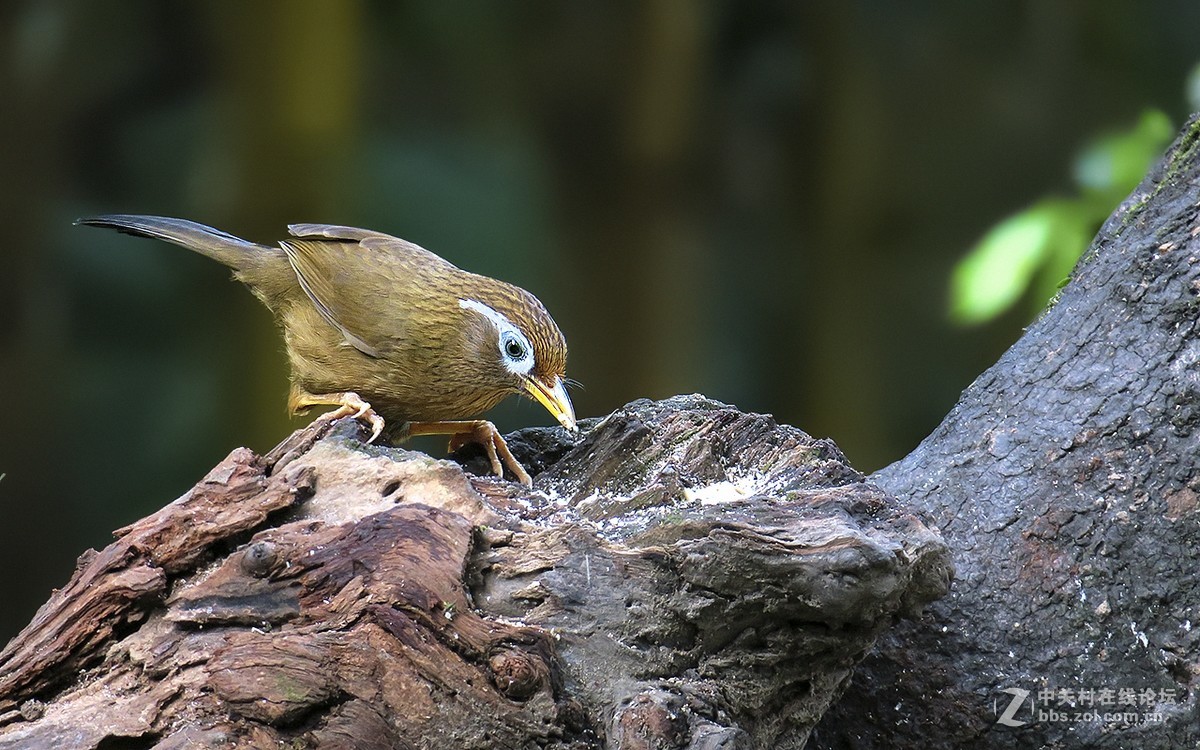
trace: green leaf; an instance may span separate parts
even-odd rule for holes
[[[1159,110],[1150,109],[1143,112],[1138,122],[1132,130],[1107,135],[1093,141],[1076,158],[1073,171],[1076,182],[1083,189],[1116,196],[1118,201],[1142,179],[1151,163],[1169,142],[1174,132],[1174,128],[1168,116]]]
[[[992,319],[1012,305],[1026,289],[1045,252],[1054,228],[1054,217],[1045,204],[1039,204],[1006,219],[991,229],[980,241],[954,268],[950,288],[950,314],[953,321],[962,324],[976,324]]]
[[[986,322],[1003,313],[1028,292],[1037,312],[1057,291],[1061,279],[1071,271],[1103,220],[1141,179],[1173,135],[1173,124],[1163,112],[1151,109],[1144,111],[1133,129],[1096,138],[1075,158],[1074,176],[1081,193],[1071,198],[1047,198],[995,225],[953,269],[950,283],[949,316],[957,324],[970,325]]]

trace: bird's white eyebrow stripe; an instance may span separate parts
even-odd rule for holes
[[[508,328],[513,329],[517,329],[507,317],[493,308],[481,302],[471,299],[459,299],[459,305],[461,308],[471,310],[489,319],[501,330]]]
[[[500,338],[496,344],[502,347],[503,338],[506,333],[510,333],[518,339],[524,347],[526,354],[520,361],[511,361],[501,352],[503,365],[509,372],[519,376],[528,376],[534,365],[534,357],[532,347],[526,335],[504,315],[488,305],[473,299],[459,299],[459,307],[478,313],[491,321],[500,333]]]

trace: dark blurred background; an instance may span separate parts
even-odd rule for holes
[[[990,226],[1040,197],[1071,189],[1072,160],[1082,144],[1106,130],[1130,127],[1146,107],[1159,108],[1179,127],[1188,109],[1184,83],[1200,52],[1200,5],[1193,2],[769,2],[658,0],[635,2],[467,2],[10,0],[0,4],[0,202],[4,232],[0,292],[0,644],[17,631],[71,570],[77,554],[182,493],[235,446],[267,450],[299,423],[285,417],[286,364],[269,314],[217,264],[173,246],[71,225],[76,217],[105,212],[155,213],[195,219],[260,242],[279,239],[289,222],[329,222],[372,227],[416,241],[464,267],[520,284],[539,295],[568,336],[579,415],[601,415],[632,399],[698,391],[835,439],[858,468],[871,471],[901,457],[937,424],[962,389],[1018,336],[1030,312],[1019,308],[983,327],[955,328],[945,315],[949,271]],[[552,422],[537,404],[513,403],[496,412],[502,429]]]

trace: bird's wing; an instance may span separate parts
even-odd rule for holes
[[[403,259],[411,265],[418,264],[425,268],[455,268],[448,261],[416,244],[378,231],[338,225],[312,224],[292,224],[287,227],[291,236],[302,239],[315,238],[353,241],[357,241],[357,246],[365,250],[384,252],[391,259]]]
[[[292,225],[293,235],[302,234],[303,238],[284,240],[280,242],[295,273],[299,286],[321,316],[341,333],[346,342],[368,356],[379,357],[389,343],[380,336],[394,338],[401,332],[415,294],[427,296],[441,280],[461,273],[456,267],[438,256],[412,243],[384,234],[356,228],[321,225]]]
[[[354,284],[354,273],[330,274],[330,266],[337,266],[337,259],[329,256],[345,256],[349,242],[306,240],[285,240],[280,242],[295,273],[300,287],[322,317],[338,330],[346,341],[364,354],[376,358],[380,356],[378,350],[343,323],[344,311],[337,310],[336,303],[345,294],[353,295],[365,291],[348,288]]]
[[[347,240],[362,240],[375,237],[400,241],[399,239],[381,232],[353,227],[334,225],[305,223],[288,225],[289,234],[297,238],[325,238]]]

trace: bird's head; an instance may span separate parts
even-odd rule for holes
[[[504,284],[485,301],[473,298],[460,298],[457,303],[464,314],[467,338],[475,354],[481,377],[489,384],[508,393],[519,393],[540,402],[567,430],[576,430],[576,420],[572,404],[565,390],[565,376],[567,347],[562,333],[539,300],[524,290]]]

